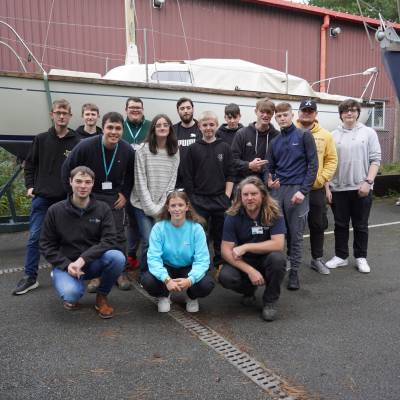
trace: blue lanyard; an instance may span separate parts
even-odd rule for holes
[[[129,125],[129,124],[126,120],[125,122],[127,127],[132,138],[134,143],[136,143],[136,139],[141,131],[143,126],[143,121],[140,127],[137,131],[135,135],[135,137],[133,134],[130,126]]]
[[[113,155],[108,168],[107,169],[105,153],[104,147],[105,149],[103,142],[102,144],[102,152],[103,164],[106,176],[106,181],[108,181],[108,176],[112,168],[115,158],[118,148],[118,142],[114,150]]]

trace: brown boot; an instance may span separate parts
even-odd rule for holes
[[[132,284],[125,274],[125,272],[124,272],[118,277],[117,281],[117,285],[120,290],[125,290],[123,291],[130,290],[131,290],[132,286]]]
[[[107,296],[98,293],[96,297],[96,301],[95,308],[98,312],[99,316],[104,319],[112,318],[113,316],[114,310],[112,306],[108,303]]]
[[[87,292],[92,293],[96,293],[98,288],[100,284],[100,278],[94,278],[88,282],[87,288]]]

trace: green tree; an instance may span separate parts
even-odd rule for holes
[[[360,4],[363,15],[372,18],[378,18],[380,13],[386,19],[392,21],[399,22],[400,18],[398,14],[398,7],[397,3],[399,0],[369,0],[367,2],[360,0]],[[308,4],[311,5],[322,7],[337,11],[345,12],[353,14],[360,15],[359,8],[356,0],[309,0]]]

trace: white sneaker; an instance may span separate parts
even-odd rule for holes
[[[191,300],[187,295],[186,302],[186,311],[190,313],[195,313],[199,311],[199,304],[197,299]]]
[[[326,267],[331,268],[329,269],[334,269],[338,267],[348,266],[348,258],[344,259],[343,259],[339,257],[335,256],[334,257],[325,263]]]
[[[170,311],[171,306],[171,302],[169,297],[162,297],[158,298],[158,312],[165,313]]]
[[[357,267],[359,271],[359,272],[364,273],[369,273],[370,271],[370,267],[366,259],[367,258],[356,258]]]

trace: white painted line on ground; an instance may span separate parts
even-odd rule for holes
[[[385,227],[386,226],[396,225],[400,224],[400,221],[397,221],[393,222],[385,223],[381,224],[369,225],[369,228]],[[327,231],[329,232],[325,232],[324,235],[330,235],[334,233],[334,231]],[[303,238],[307,238],[311,236],[308,234],[305,235],[303,235]],[[351,231],[353,231],[353,228],[348,229]]]

